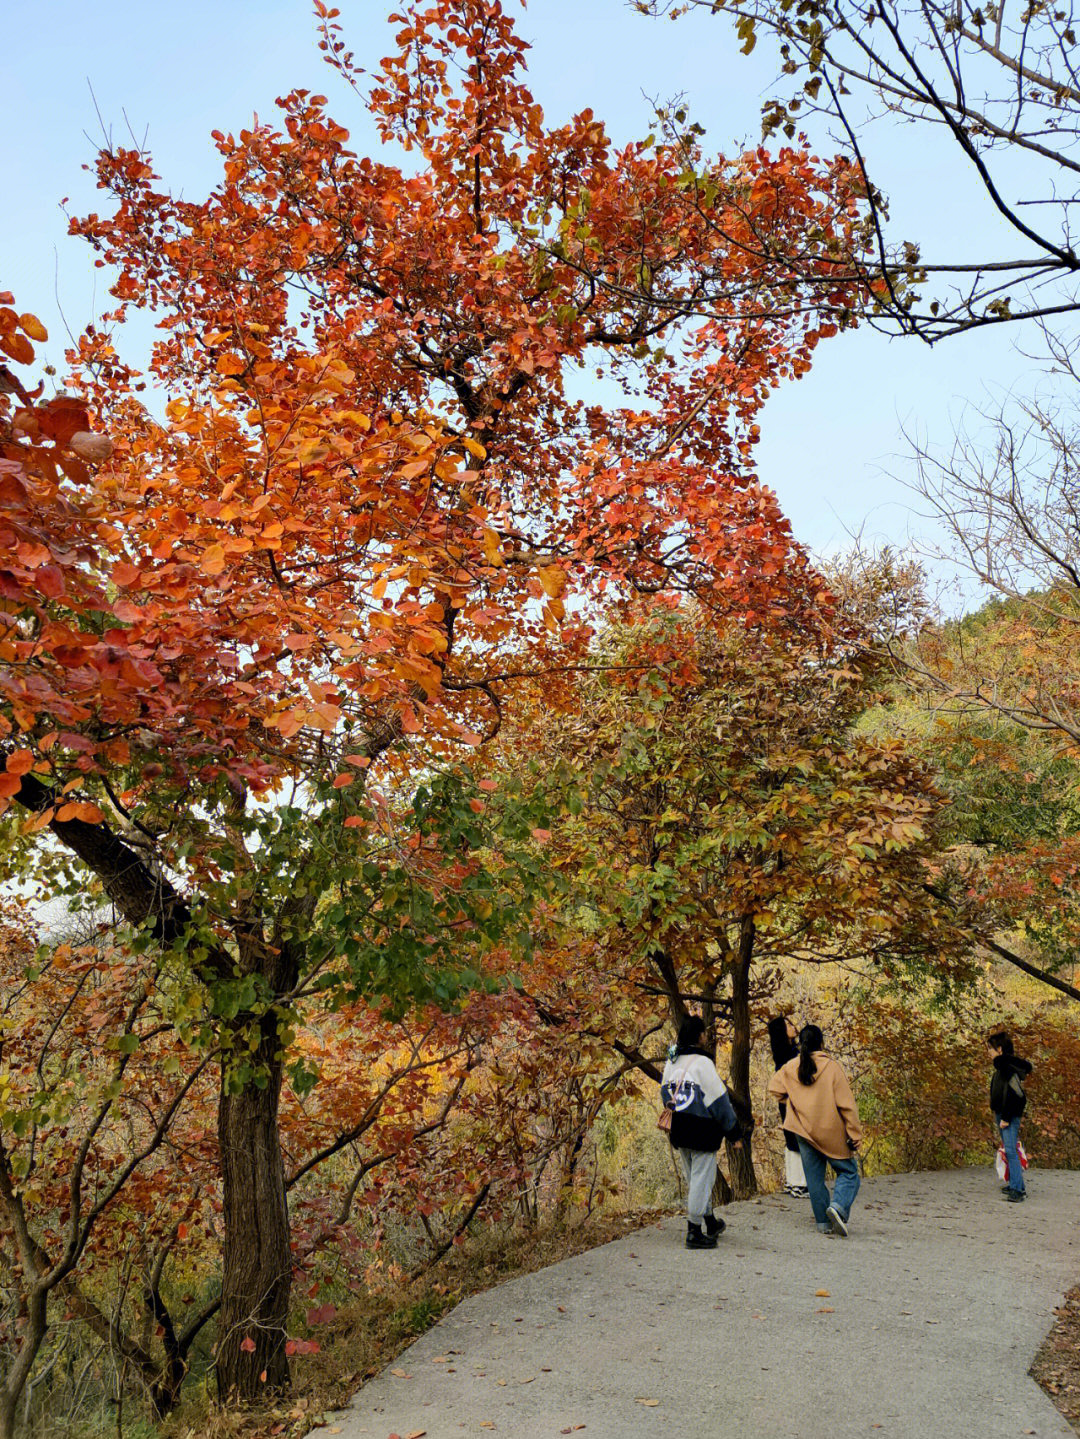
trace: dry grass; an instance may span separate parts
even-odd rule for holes
[[[344,1406],[367,1379],[380,1372],[402,1350],[461,1299],[608,1242],[656,1220],[666,1211],[652,1210],[633,1214],[592,1217],[585,1222],[483,1232],[445,1260],[435,1272],[389,1294],[366,1295],[341,1306],[332,1322],[319,1328],[320,1351],[293,1360],[293,1389],[287,1399],[242,1412],[221,1408],[206,1395],[193,1397],[162,1428],[163,1439],[298,1439],[323,1423],[327,1414]]]

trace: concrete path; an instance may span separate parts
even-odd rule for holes
[[[1076,1438],[1027,1372],[1063,1292],[1080,1280],[1080,1173],[1032,1171],[1025,1205],[1005,1204],[992,1170],[967,1170],[866,1180],[855,1206],[848,1241],[818,1235],[807,1202],[774,1197],[728,1207],[728,1230],[713,1253],[684,1250],[684,1224],[673,1219],[466,1300],[360,1391],[349,1409],[328,1422],[345,1439],[503,1435],[526,1439],[581,1433],[582,1439],[955,1439]]]

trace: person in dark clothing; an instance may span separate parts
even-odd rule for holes
[[[1000,1142],[1005,1151],[1008,1173],[1003,1192],[1008,1202],[1021,1203],[1026,1198],[1026,1186],[1018,1148],[1020,1123],[1027,1101],[1022,1081],[1032,1072],[1032,1063],[1015,1055],[1013,1041],[1006,1031],[989,1035],[986,1047],[993,1066],[990,1083],[990,1106],[997,1125]]]
[[[779,1070],[787,1062],[798,1057],[797,1029],[790,1017],[780,1015],[768,1020],[767,1031],[775,1070]],[[785,1177],[784,1192],[793,1197],[805,1198],[808,1193],[797,1137],[787,1130],[783,1130],[785,1146]],[[781,1099],[778,1106],[782,1126],[787,1110],[786,1100]]]
[[[716,1171],[716,1152],[725,1138],[741,1144],[743,1135],[728,1093],[712,1060],[701,1046],[705,1026],[700,1017],[690,1016],[680,1025],[675,1046],[671,1048],[661,1081],[661,1101],[672,1112],[669,1139],[680,1158],[687,1183],[687,1204],[688,1222],[686,1247],[696,1249],[716,1248],[718,1235],[725,1229],[724,1221],[713,1215],[711,1197]]]

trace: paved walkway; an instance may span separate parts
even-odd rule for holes
[[[1027,1372],[1063,1292],[1080,1280],[1080,1173],[1031,1171],[1029,1200],[1021,1207],[1004,1203],[992,1170],[968,1170],[865,1180],[846,1241],[817,1235],[807,1202],[775,1197],[731,1206],[717,1252],[685,1251],[683,1223],[670,1220],[466,1300],[360,1391],[349,1409],[329,1422],[345,1439],[503,1435],[526,1439],[581,1433],[582,1439],[955,1439],[1076,1438]]]

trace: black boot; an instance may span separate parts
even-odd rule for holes
[[[685,1244],[688,1249],[714,1249],[718,1243],[715,1235],[703,1233],[701,1226],[688,1221]]]
[[[723,1218],[714,1215],[710,1212],[704,1216],[704,1226],[706,1234],[713,1237],[718,1236],[724,1232],[726,1228],[726,1224]]]

